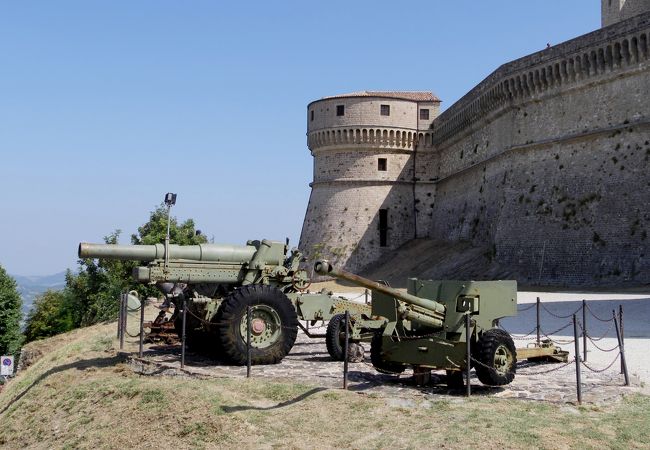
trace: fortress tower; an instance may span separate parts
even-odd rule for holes
[[[301,234],[300,247],[309,258],[327,257],[351,270],[357,270],[417,236],[418,214],[427,215],[426,198],[433,198],[433,184],[419,179],[418,174],[422,167],[428,168],[431,155],[430,129],[432,121],[438,116],[440,100],[430,92],[371,92],[366,91],[324,98],[308,104],[308,146],[314,159],[314,168],[312,190]]]
[[[601,0],[601,22],[602,28],[643,13],[650,10],[650,0]]]

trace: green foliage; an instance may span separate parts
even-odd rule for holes
[[[134,268],[144,263],[133,261],[80,259],[78,275],[69,271],[66,275],[66,287],[61,293],[45,293],[40,303],[35,304],[35,309],[28,319],[28,341],[36,339],[104,321],[115,319],[118,314],[118,298],[123,291],[137,290],[143,297],[156,296],[160,293],[153,287],[138,284],[130,277]],[[149,245],[164,242],[167,229],[167,209],[162,204],[150,213],[149,221],[138,228],[138,233],[131,236],[131,243],[135,245]],[[179,224],[176,218],[172,216],[170,227],[170,242],[175,244],[192,245],[207,242],[205,236],[196,234],[193,220],[189,219]],[[105,244],[117,244],[122,231],[116,230],[104,238]]]
[[[0,354],[7,355],[13,355],[17,353],[21,347],[23,338],[20,331],[21,309],[22,303],[21,298],[18,292],[15,280],[8,275],[2,266],[0,266]]]
[[[65,291],[55,291],[49,290],[36,298],[27,318],[27,325],[25,331],[25,337],[27,342],[51,336],[68,331],[74,327],[74,322],[75,310],[71,308],[74,304],[69,297],[69,292]]]

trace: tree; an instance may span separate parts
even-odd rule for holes
[[[74,328],[74,311],[72,307],[74,303],[69,301],[67,297],[69,293],[65,291],[56,291],[48,290],[36,298],[28,315],[25,333],[25,337],[28,342],[62,333],[70,330]]]
[[[8,275],[2,266],[0,266],[0,354],[9,355],[13,355],[18,352],[22,344],[23,339],[20,328],[20,323],[22,316],[21,308],[22,304],[21,298],[17,290],[17,286],[15,280]]]
[[[136,283],[132,278],[133,267],[147,263],[134,261],[80,259],[78,275],[69,271],[66,275],[66,286],[62,292],[48,292],[39,298],[27,320],[27,337],[28,341],[117,318],[119,306],[118,298],[121,293],[135,289],[144,297],[160,294],[154,287]],[[162,203],[151,213],[148,221],[138,228],[138,233],[131,236],[131,243],[135,245],[148,245],[164,242],[167,229],[167,209]],[[179,224],[176,218],[172,216],[170,226],[170,242],[175,244],[190,245],[208,242],[204,236],[196,233],[193,219],[189,219]],[[105,244],[117,244],[122,231],[116,230],[104,238]]]

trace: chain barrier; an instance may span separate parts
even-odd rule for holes
[[[604,319],[597,316],[591,309],[587,303],[586,305],[587,309],[594,318],[599,321],[604,322],[612,322],[614,321],[613,317],[608,319]]]
[[[518,306],[517,312],[524,312],[529,310],[536,306],[536,303],[533,303],[526,307],[520,308]]]
[[[553,372],[558,371],[570,365],[575,363],[575,360],[572,360],[559,366],[557,366],[547,370],[533,372],[529,372],[523,373],[519,371],[517,373],[518,376],[530,376],[546,374]],[[521,368],[525,368],[527,367],[523,367]]]
[[[588,335],[587,337],[589,338],[592,345],[599,350],[603,352],[611,352],[619,349],[619,346],[617,345],[613,347],[610,349],[604,349],[602,348],[590,339]]]
[[[536,326],[533,330],[526,334],[521,336],[515,336],[509,331],[502,327],[500,328],[502,329],[510,334],[513,340],[535,340],[537,335],[533,336],[532,337],[533,333],[536,333]]]
[[[572,325],[573,325],[573,321],[569,322],[565,325],[554,331],[549,333],[544,332],[540,326],[540,333],[550,339],[550,336],[556,334]]]
[[[586,363],[583,361],[581,361],[581,364],[585,367],[592,372],[597,373],[601,373],[606,371],[612,367],[620,357],[620,354],[617,354],[616,356],[610,364],[606,367],[602,369],[595,369],[591,367]]]
[[[592,342],[595,341],[599,341],[605,338],[614,327],[614,321],[611,321],[611,322],[608,329],[606,330],[604,334],[599,337],[596,338],[591,336],[588,331],[586,332],[587,336]]]
[[[552,316],[561,319],[571,318],[573,315],[578,313],[582,308],[582,306],[581,306],[574,312],[568,315],[559,315],[552,312],[543,304],[545,303],[540,302],[540,304],[545,311]]]

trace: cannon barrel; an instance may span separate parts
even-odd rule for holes
[[[250,262],[257,250],[254,245],[238,246],[217,244],[200,244],[187,246],[169,245],[169,260],[185,260],[209,262],[243,263]],[[165,258],[165,248],[164,244],[146,245],[127,245],[80,243],[78,250],[78,258],[92,258],[125,260],[148,261],[160,260]]]
[[[446,309],[444,305],[435,301],[418,297],[410,294],[401,292],[387,286],[334,267],[326,260],[320,260],[315,263],[314,268],[315,272],[324,276],[332,276],[338,278],[347,280],[357,285],[377,291],[393,297],[406,303],[418,306],[439,314],[443,317]],[[436,321],[436,326],[441,326],[443,322],[437,323]],[[423,320],[419,320],[414,317],[414,319],[422,322]]]

